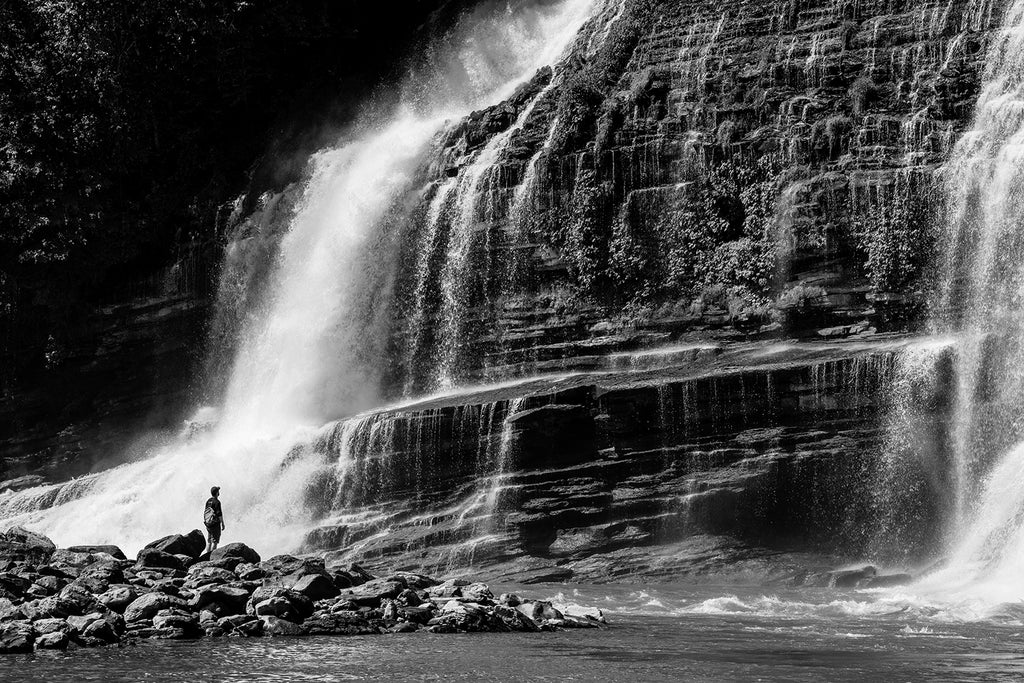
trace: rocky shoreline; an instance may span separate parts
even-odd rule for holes
[[[600,627],[607,623],[600,610],[577,616],[563,614],[549,602],[521,598],[513,594],[494,595],[486,584],[459,579],[439,580],[419,574],[399,571],[377,578],[355,564],[328,566],[319,558],[279,555],[266,560],[243,543],[230,543],[204,556],[205,541],[200,530],[169,536],[150,543],[132,561],[117,546],[77,546],[59,550],[47,537],[19,527],[0,532],[0,653],[21,653],[35,650],[117,645],[145,639],[195,639],[199,638],[406,633],[526,632]]]

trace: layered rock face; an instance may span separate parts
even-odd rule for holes
[[[61,480],[80,475],[106,462],[116,461],[131,443],[142,449],[155,434],[178,429],[200,372],[215,262],[209,244],[184,246],[172,264],[154,275],[126,283],[122,290],[108,292],[108,303],[66,322],[64,341],[27,335],[17,340],[22,344],[39,344],[45,348],[31,352],[46,359],[43,367],[20,367],[11,360],[0,397],[0,491],[38,483],[40,479]]]
[[[408,322],[395,347],[405,387],[427,388],[438,383],[438,363],[451,375],[500,377],[557,358],[657,343],[694,331],[730,338],[784,334],[840,336],[871,329],[912,329],[922,313],[922,272],[932,254],[933,224],[943,202],[934,173],[970,117],[988,33],[1000,10],[953,2],[894,7],[885,3],[802,2],[752,5],[628,0],[606,5],[600,29],[575,45],[572,59],[554,73],[541,73],[512,99],[450,128],[430,165],[436,183],[411,231],[405,261],[418,276],[400,285],[398,318]]]
[[[870,493],[887,424],[882,415],[907,342],[890,340],[871,343],[748,345],[728,349],[715,345],[683,346],[667,352],[622,355],[604,372],[555,375],[395,408],[330,426],[306,449],[324,458],[319,484],[309,489],[306,504],[321,515],[325,523],[307,536],[307,550],[330,551],[339,558],[444,571],[470,564],[516,580],[640,578],[650,579],[726,573],[800,581],[804,571],[829,557],[865,554],[884,512]],[[932,542],[926,522],[918,529],[920,549]],[[920,401],[937,401],[940,385]],[[795,552],[817,553],[816,559],[800,558]]]
[[[998,23],[999,7],[929,3],[900,7],[879,3],[801,2],[779,5],[626,2],[608,4],[565,64],[535,77],[506,102],[448,127],[428,161],[422,202],[403,227],[405,276],[397,284],[392,386],[408,395],[481,381],[525,380],[476,396],[472,391],[344,422],[313,446],[333,467],[307,501],[327,522],[310,536],[308,547],[435,568],[483,563],[521,578],[659,576],[720,570],[727,565],[764,577],[792,565],[780,550],[856,555],[870,552],[880,526],[897,523],[873,493],[882,464],[890,397],[905,351],[857,348],[843,338],[874,340],[920,327],[944,193],[936,172],[970,118],[990,30]],[[919,557],[933,547],[942,484],[917,491],[915,518],[901,521],[902,557]],[[936,435],[944,406],[941,376],[931,387],[920,433]],[[778,353],[776,337],[824,340]],[[526,379],[540,373],[568,373],[565,377]],[[632,356],[640,367],[614,366]],[[676,344],[676,352],[643,352]]]
[[[935,222],[944,208],[936,171],[970,116],[988,36],[1001,14],[997,6],[962,3],[796,2],[769,4],[611,0],[602,7],[555,69],[542,69],[503,103],[447,125],[422,163],[414,188],[379,227],[398,251],[386,318],[392,323],[383,394],[406,403],[327,425],[317,440],[295,446],[291,457],[320,465],[302,501],[315,522],[303,549],[388,566],[439,572],[474,564],[518,580],[664,577],[728,570],[800,582],[800,568],[825,556],[869,553],[881,503],[873,498],[892,382],[922,317]],[[263,200],[260,211],[235,223],[213,327],[223,359],[229,359],[246,316],[259,300],[301,188],[294,187]],[[922,492],[918,518],[903,531],[926,553],[935,491]],[[927,398],[925,422],[942,420],[940,381]]]

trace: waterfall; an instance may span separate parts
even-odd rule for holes
[[[218,422],[205,433],[176,439],[130,463],[68,483],[0,495],[0,519],[29,525],[51,536],[59,544],[116,542],[130,551],[159,536],[200,526],[203,501],[211,484],[222,486],[228,536],[272,553],[299,548],[315,514],[305,504],[306,491],[330,464],[317,444],[324,439],[323,424],[379,404],[389,326],[388,315],[402,221],[407,219],[410,195],[424,195],[431,180],[422,177],[431,145],[448,123],[507,98],[541,68],[556,63],[602,3],[591,0],[491,5],[468,15],[452,35],[440,36],[429,52],[428,74],[414,74],[401,89],[403,101],[390,112],[369,112],[350,128],[338,145],[313,157],[302,194],[278,252],[264,300],[246,314]],[[475,212],[475,189],[507,134],[491,139],[460,183],[459,213],[469,221]],[[366,430],[372,421],[362,420],[341,433],[345,449],[387,439]],[[454,188],[445,184],[436,192],[431,221],[438,221]],[[336,464],[336,475],[343,482],[350,458]],[[457,266],[462,254],[451,256]]]
[[[943,485],[947,532],[948,566],[922,583],[948,596],[967,596],[995,602],[1024,598],[1024,488],[1024,365],[1020,361],[1024,348],[1024,174],[1024,0],[1015,0],[1006,12],[1002,28],[994,34],[988,53],[983,87],[976,104],[972,128],[962,136],[944,170],[948,217],[941,241],[940,283],[933,304],[934,332],[956,336],[951,350],[953,386],[945,441],[933,467],[945,469]]]

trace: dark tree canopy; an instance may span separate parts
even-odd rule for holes
[[[30,0],[0,1],[0,348],[11,354],[11,344],[37,346],[94,296],[164,264],[175,245],[195,239],[212,224],[216,209],[250,182],[273,185],[292,169],[285,165],[255,164],[271,145],[301,147],[299,134],[325,122],[339,123],[353,103],[399,63],[396,50],[442,1],[436,0],[377,2],[362,0]]]

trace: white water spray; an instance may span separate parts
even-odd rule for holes
[[[945,170],[949,217],[943,243],[942,280],[936,310],[938,332],[956,334],[953,361],[955,389],[948,435],[950,456],[949,545],[951,550],[946,568],[926,578],[918,587],[952,601],[978,601],[989,604],[1024,599],[1024,442],[1024,363],[1020,363],[1024,347],[1024,214],[1024,0],[1014,0],[989,48],[984,86],[977,103],[972,129],[961,137]]]
[[[201,526],[202,504],[210,484],[222,485],[227,525],[225,540],[241,540],[269,553],[299,548],[312,520],[302,501],[309,481],[325,464],[309,447],[325,421],[357,412],[379,401],[379,381],[393,268],[393,235],[388,226],[405,195],[416,190],[416,175],[433,139],[447,121],[506,98],[540,68],[557,60],[592,15],[596,0],[567,0],[554,4],[522,5],[492,16],[471,15],[467,30],[446,40],[454,49],[436,58],[432,80],[406,85],[407,100],[392,115],[356,126],[347,141],[314,157],[304,194],[281,248],[268,298],[245,325],[218,425],[210,432],[189,440],[181,438],[141,460],[72,482],[0,496],[0,520],[29,525],[51,536],[59,544],[116,542],[130,552],[156,537]]]

